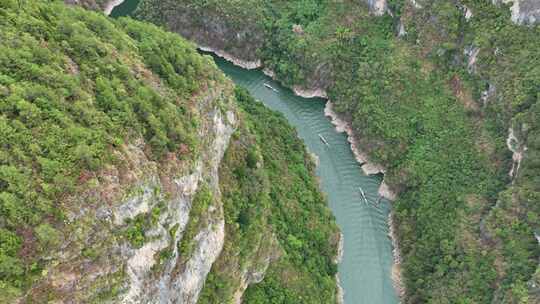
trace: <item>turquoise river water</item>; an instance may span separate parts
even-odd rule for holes
[[[299,137],[304,141],[310,152],[317,155],[319,162],[316,172],[320,178],[322,190],[326,193],[332,210],[344,237],[343,256],[338,267],[340,282],[344,292],[344,304],[396,304],[398,300],[391,278],[391,270],[393,261],[391,240],[388,236],[387,216],[390,210],[390,203],[383,199],[377,208],[365,203],[359,191],[359,186],[363,189],[368,200],[372,203],[378,200],[378,188],[382,180],[380,175],[365,175],[353,155],[345,133],[338,133],[330,121],[324,114],[325,100],[318,98],[308,99],[296,96],[292,91],[282,86],[265,75],[259,70],[248,70],[235,66],[224,60],[214,56],[215,61],[219,68],[238,85],[247,88],[253,96],[271,109],[283,113],[290,123],[297,129]],[[130,15],[140,0],[128,0],[114,10],[111,15],[116,16]],[[266,88],[265,83],[271,85],[276,91]],[[329,145],[323,143],[319,136],[323,136]]]
[[[110,16],[113,17],[129,16],[136,8],[141,0],[127,0],[125,1],[124,1],[119,5],[114,8],[111,12]]]
[[[283,113],[290,123],[297,129],[299,137],[304,141],[310,152],[317,155],[319,162],[316,172],[321,181],[322,190],[327,194],[330,207],[344,236],[343,257],[338,267],[340,283],[344,291],[345,304],[389,304],[398,302],[391,278],[392,256],[392,243],[388,236],[387,216],[390,210],[390,203],[383,199],[378,208],[365,204],[358,187],[363,189],[370,204],[378,200],[378,190],[382,176],[378,175],[369,176],[364,174],[353,154],[345,133],[338,133],[328,117],[324,115],[325,100],[318,98],[308,99],[296,96],[292,91],[281,86],[258,70],[245,70],[214,56],[217,66],[238,85],[247,88],[254,97],[273,110]],[[265,87],[265,83],[277,89],[277,92]],[[329,145],[324,144],[318,134],[325,138]]]

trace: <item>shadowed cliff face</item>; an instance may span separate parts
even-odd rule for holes
[[[203,13],[191,11],[189,7],[185,7],[180,10],[180,14],[172,14],[166,18],[170,21],[166,22],[171,25],[171,29],[201,46],[207,46],[217,50],[222,50],[246,61],[255,61],[258,59],[257,50],[262,47],[264,36],[262,29],[255,23],[251,23],[248,19],[239,24],[234,23],[222,18],[219,14],[215,14],[211,11],[203,11]]]
[[[205,4],[196,4],[189,1],[161,2],[151,1],[142,1],[137,12],[145,19],[163,24],[167,24],[170,29],[193,41],[197,42],[200,46],[207,47],[225,52],[246,61],[255,61],[260,58],[256,51],[262,47],[264,39],[264,27],[258,22],[264,18],[261,11],[263,4],[257,1],[252,2],[252,9],[247,10],[239,6],[229,6],[222,3],[212,1]],[[153,6],[164,6],[170,8],[158,12],[144,9]],[[223,17],[232,9],[235,17],[231,19]]]
[[[71,5],[79,5],[87,9],[96,10],[100,10],[104,9],[107,3],[112,1],[110,0],[64,0],[65,3]]]

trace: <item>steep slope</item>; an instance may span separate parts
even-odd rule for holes
[[[537,240],[539,225],[538,151],[539,59],[540,27],[532,22],[536,11],[533,1],[516,1],[522,21],[512,17],[511,7],[499,1],[413,1],[403,0],[387,1],[388,14],[377,17],[371,1],[212,1],[142,0],[137,13],[139,18],[154,22],[181,33],[204,47],[210,47],[240,63],[263,66],[279,80],[303,93],[328,93],[338,114],[352,125],[358,142],[369,153],[370,159],[386,167],[386,179],[399,196],[395,203],[395,218],[403,259],[402,269],[407,292],[405,302],[462,303],[513,303],[538,301],[540,247]]]
[[[494,303],[511,303],[519,300],[534,303],[540,301],[540,271],[538,242],[540,205],[539,169],[540,107],[539,99],[540,85],[540,58],[537,50],[540,46],[540,26],[534,24],[534,15],[538,13],[538,5],[533,1],[515,1],[510,8],[505,1],[493,1],[496,5],[480,1],[460,1],[457,6],[419,2],[420,8],[405,4],[400,9],[400,19],[405,29],[412,29],[405,39],[419,41],[418,45],[424,54],[443,54],[436,59],[440,67],[458,73],[461,86],[469,90],[476,105],[475,116],[480,117],[484,124],[483,134],[478,141],[484,142],[482,151],[489,156],[492,161],[499,166],[507,186],[499,188],[500,192],[493,196],[492,203],[478,224],[483,243],[496,253],[495,267],[497,274],[497,290],[494,294]],[[493,137],[489,146],[487,136]],[[434,23],[425,20],[439,20]],[[523,23],[529,26],[518,26]]]
[[[197,294],[223,242],[223,216],[219,204],[217,168],[234,125],[232,87],[215,70],[210,61],[199,56],[190,45],[174,35],[161,32],[155,28],[129,21],[113,24],[97,14],[74,9],[68,10],[59,5],[33,4],[18,9],[14,1],[2,5],[2,119],[2,193],[3,237],[10,240],[3,262],[12,264],[2,274],[7,297],[23,295],[36,300],[68,296],[76,301],[88,301],[120,292],[120,287],[129,289],[127,298],[139,296],[142,287],[155,286],[156,293],[165,294],[178,285],[172,278],[169,287],[160,286],[153,276],[160,272],[149,270],[166,252],[171,256],[161,270],[163,279],[175,269],[177,281],[194,267],[202,269],[192,285],[182,289],[188,295]],[[216,211],[209,215],[207,221],[222,228],[199,236],[201,249],[209,242],[213,247],[206,248],[212,256],[185,258],[186,266],[179,268],[176,245],[187,223],[193,196],[204,182],[212,189]]]
[[[229,167],[222,159],[237,128],[247,137],[257,136],[246,127],[262,117],[276,115],[265,109],[255,115],[244,115],[238,109],[234,86],[217,69],[211,59],[199,55],[192,44],[171,33],[166,33],[154,26],[127,19],[112,21],[101,14],[64,6],[61,2],[35,1],[22,3],[14,0],[0,2],[0,204],[0,303],[48,302],[63,303],[147,303],[151,301],[193,303],[197,301],[214,262],[237,240],[251,247],[248,236],[235,234],[233,222],[244,198],[231,202],[229,190],[242,185],[239,179],[223,179]],[[297,256],[303,247],[290,247],[280,229],[296,228],[291,222],[274,220],[281,213],[265,211],[270,203],[279,206],[282,202],[295,209],[307,207],[316,235],[304,235],[296,230],[289,235],[319,249],[312,256],[328,268],[311,271],[309,278],[298,263],[292,271],[310,282],[324,278],[329,299],[335,296],[334,262],[337,229],[313,178],[312,165],[290,126],[288,132],[280,139],[292,143],[299,159],[270,159],[266,161],[280,167],[294,166],[304,179],[295,181],[306,186],[304,194],[318,198],[307,201],[294,197],[268,197],[257,211],[257,237],[276,235],[271,244],[257,247],[257,254],[246,257],[242,265],[230,265],[237,273],[241,273],[244,287],[254,280],[249,267],[260,262],[267,265],[276,260],[282,250]],[[257,154],[268,155],[268,148],[284,154],[289,145],[259,146]],[[253,150],[241,150],[235,154],[253,167]],[[242,213],[240,222],[248,225],[251,215]],[[274,179],[275,187],[284,187],[285,180]],[[266,141],[269,134],[261,134],[257,140]],[[264,266],[255,277],[264,276]]]

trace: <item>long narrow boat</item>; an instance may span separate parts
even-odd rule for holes
[[[365,194],[365,193],[361,187],[359,187],[359,190],[362,197],[363,198],[366,205],[369,205],[368,202],[367,198]]]
[[[269,89],[275,91],[273,92],[278,92],[278,90],[270,85],[271,84],[265,83],[264,82],[264,86]]]
[[[325,138],[320,134],[318,134],[318,135],[321,140],[325,145],[329,146],[329,144]]]

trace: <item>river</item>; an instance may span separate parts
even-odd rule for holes
[[[110,16],[113,17],[129,16],[136,8],[141,0],[128,0],[126,1],[122,1],[119,5],[115,6],[111,12]]]
[[[316,154],[319,160],[316,173],[320,178],[322,190],[327,194],[330,206],[344,237],[343,257],[338,267],[340,283],[344,291],[344,304],[394,304],[399,302],[390,276],[393,262],[392,243],[389,237],[387,220],[391,205],[388,200],[382,199],[378,205],[378,188],[382,180],[382,175],[365,175],[353,154],[345,133],[338,133],[329,119],[324,114],[325,100],[318,98],[308,99],[296,96],[292,91],[282,86],[267,76],[260,70],[247,70],[236,66],[223,59],[213,56],[219,68],[238,85],[247,88],[253,96],[271,109],[283,113],[290,123],[297,129],[299,137],[304,141],[310,152]],[[365,193],[368,203],[363,198],[360,192],[361,187]],[[323,136],[329,145],[324,144],[319,135]],[[270,84],[276,91],[267,88],[264,84]]]

